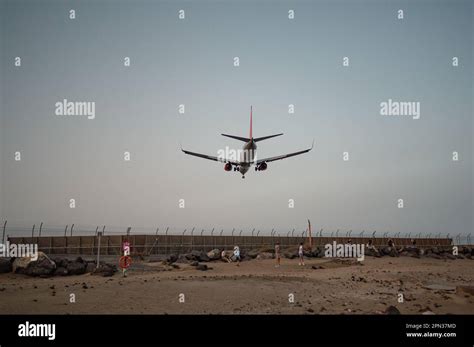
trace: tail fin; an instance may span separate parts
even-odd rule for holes
[[[220,135],[224,136],[238,140],[245,142],[248,142],[252,140],[255,142],[261,141],[275,137],[283,135],[283,133],[276,134],[257,138],[253,138],[252,127],[253,120],[252,119],[252,107],[251,105],[250,114],[250,123],[249,138],[242,137],[231,135],[226,134],[222,134]]]
[[[255,142],[261,141],[274,137],[278,136],[283,135],[283,133],[267,136],[257,138],[253,138],[252,129],[252,107],[251,105],[250,116],[250,129],[249,138],[253,140]]]
[[[252,107],[251,105],[250,114],[250,125],[249,138],[248,138],[237,136],[225,134],[220,134],[223,136],[224,136],[238,140],[245,142],[248,142],[252,140]]]
[[[252,133],[252,107],[251,105],[250,114],[250,127],[249,138],[251,139],[253,138]]]

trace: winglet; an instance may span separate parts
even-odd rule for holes
[[[311,149],[313,149],[314,145],[314,140],[313,138]]]

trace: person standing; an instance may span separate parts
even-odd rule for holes
[[[299,266],[303,266],[305,265],[304,260],[304,252],[303,243],[300,243],[298,250],[299,262]]]
[[[280,245],[278,241],[275,246],[275,255],[276,263],[275,267],[279,267],[280,266],[281,254],[280,249]]]

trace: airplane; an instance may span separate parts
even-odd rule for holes
[[[245,142],[242,152],[240,156],[240,160],[234,160],[202,154],[185,150],[181,148],[182,152],[186,154],[210,160],[221,162],[225,162],[224,170],[229,171],[233,170],[238,171],[242,174],[242,179],[244,179],[245,175],[252,165],[255,165],[255,171],[262,171],[266,170],[268,166],[267,163],[273,161],[285,159],[294,156],[306,153],[312,150],[314,145],[314,139],[311,148],[287,154],[261,159],[257,159],[256,156],[257,142],[283,135],[283,133],[272,135],[254,138],[252,132],[252,105],[250,111],[250,129],[248,138],[225,134],[220,135]]]

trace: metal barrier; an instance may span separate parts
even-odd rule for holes
[[[279,242],[282,248],[294,247],[296,249],[301,242],[307,241],[307,237],[301,236],[265,236],[193,235],[183,235],[115,235],[101,236],[101,242],[100,253],[104,255],[120,255],[122,251],[122,245],[125,240],[129,241],[131,249],[133,255],[169,254],[174,253],[188,253],[194,250],[207,251],[216,248],[230,250],[237,244],[242,250],[259,249],[273,249],[275,244]],[[39,236],[37,237],[8,237],[9,243],[24,244],[38,244],[38,249],[48,254],[67,254],[96,255],[98,247],[98,236]],[[387,245],[390,238],[398,246],[411,245],[411,239],[405,238],[391,238],[385,237],[377,238],[365,237],[326,237],[312,237],[313,247],[323,246],[328,243],[347,243],[350,239],[352,243],[365,244],[371,239],[374,246]],[[449,246],[453,245],[453,240],[448,238],[442,239],[419,238],[415,240],[417,246],[423,248],[437,246]]]

